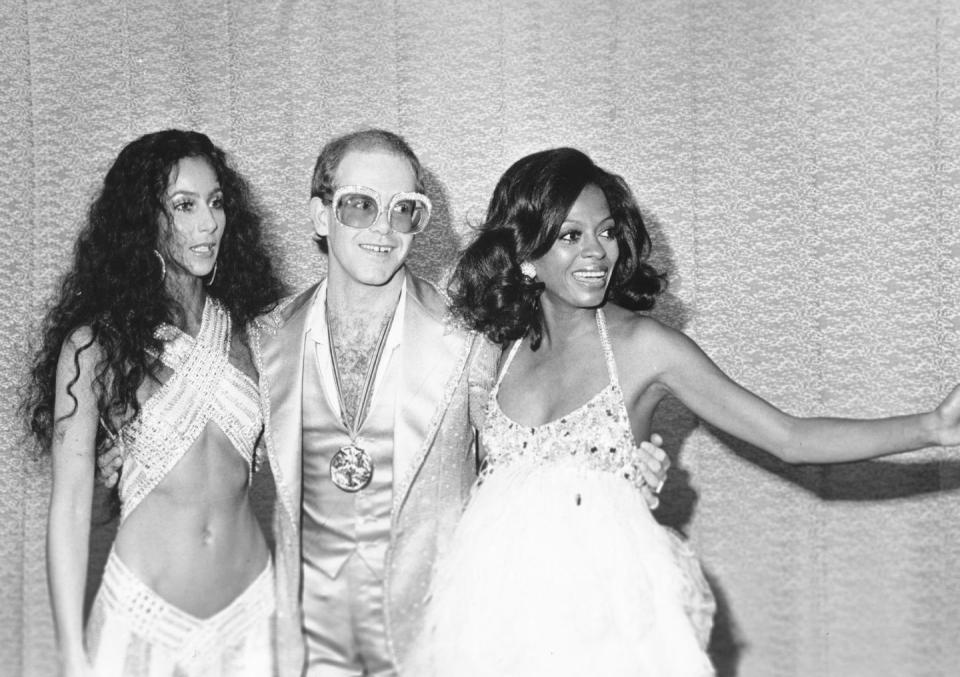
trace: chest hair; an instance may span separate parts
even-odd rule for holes
[[[332,315],[328,318],[333,344],[333,356],[339,372],[342,397],[346,415],[350,421],[356,416],[367,375],[375,359],[379,339],[393,313],[392,308],[389,313],[380,318],[367,315]]]

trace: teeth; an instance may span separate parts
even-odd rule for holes
[[[587,279],[602,279],[606,277],[606,271],[578,271],[572,274],[576,277]]]
[[[377,253],[389,253],[391,250],[391,248],[387,246],[382,246],[366,244],[361,244],[360,247],[366,250]]]
[[[208,253],[212,251],[212,245],[199,245],[191,247],[192,250],[197,252]]]

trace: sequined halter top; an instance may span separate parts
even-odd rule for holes
[[[195,338],[170,325],[161,325],[154,334],[165,341],[160,361],[173,372],[162,386],[143,403],[137,416],[126,424],[118,434],[124,460],[120,479],[121,522],[125,520],[181,459],[201,434],[208,422],[213,422],[220,428],[252,471],[255,445],[263,424],[257,384],[229,362],[232,322],[229,314],[218,301],[208,296],[202,314],[200,330]]]
[[[518,341],[514,344],[490,393],[481,438],[486,455],[480,474],[481,479],[507,464],[521,462],[547,464],[562,462],[593,470],[617,473],[639,486],[640,482],[636,467],[636,446],[618,377],[603,311],[597,308],[596,321],[610,382],[580,407],[556,419],[537,426],[524,426],[509,418],[500,407],[497,397],[501,383],[522,342]]]

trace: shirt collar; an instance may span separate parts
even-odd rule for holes
[[[308,321],[306,335],[320,347],[329,348],[326,312],[327,292],[328,286],[325,278],[319,288],[311,310],[311,316]],[[407,280],[405,275],[395,311],[391,328],[384,349],[388,353],[401,344],[405,317],[407,286]]]

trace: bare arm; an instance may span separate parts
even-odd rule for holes
[[[80,675],[90,673],[84,650],[82,617],[84,591],[86,580],[94,468],[95,443],[98,421],[96,399],[93,389],[93,368],[99,352],[94,345],[79,353],[77,348],[87,344],[83,330],[73,334],[64,344],[58,363],[54,414],[56,421],[51,451],[52,456],[53,484],[47,533],[47,566],[50,593],[61,664],[65,675]],[[71,389],[76,401],[67,393],[67,386],[77,374],[76,358],[81,372]]]
[[[655,378],[696,414],[712,424],[791,463],[830,463],[856,461],[936,445],[952,445],[960,443],[960,388],[954,389],[935,411],[876,419],[849,419],[825,417],[798,417],[787,414],[733,381],[720,370],[693,341],[681,333],[656,324],[643,329],[655,352],[658,372]]]

